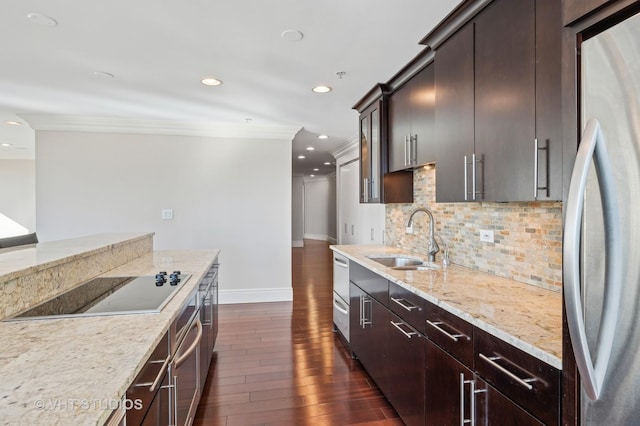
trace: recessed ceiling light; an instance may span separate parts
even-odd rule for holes
[[[319,171],[319,169],[318,168],[314,168],[313,171]]]
[[[45,15],[41,13],[29,13],[28,15],[27,13],[27,18],[34,23],[39,25],[53,27],[58,25],[57,21],[49,16]]]
[[[318,136],[318,139],[327,139],[329,138],[328,135],[322,134]]]
[[[332,89],[331,87],[324,85],[320,85],[313,88],[312,91],[316,93],[327,93],[331,91]]]
[[[11,121],[5,121],[5,123],[6,125],[19,126],[23,125],[24,123],[17,121],[9,120]]]
[[[300,155],[296,158],[300,159],[304,159],[307,158],[303,155]]]
[[[202,84],[208,86],[218,86],[223,84],[224,83],[220,80],[212,77],[207,77],[209,78],[203,78],[201,81]]]
[[[293,42],[300,41],[303,37],[303,33],[297,30],[286,30],[281,33],[281,37],[285,40]]]
[[[5,147],[10,147],[13,145],[10,143],[3,143],[1,144],[0,145],[0,146]]]
[[[331,165],[331,163],[329,162],[325,162],[324,165]]]
[[[314,151],[315,149],[314,147],[310,146],[305,149],[308,151]]]
[[[101,78],[109,79],[114,78],[114,74],[108,72],[100,71],[94,71],[93,74],[95,76]]]
[[[313,174],[311,174],[310,177],[315,177],[315,175]]]

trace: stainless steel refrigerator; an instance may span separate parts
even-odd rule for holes
[[[640,425],[640,13],[627,19],[583,41],[580,47],[580,118],[584,131],[580,142],[565,207],[564,252],[564,288],[568,327],[582,385],[580,414],[582,425]]]

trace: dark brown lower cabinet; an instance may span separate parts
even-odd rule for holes
[[[436,345],[429,341],[427,345],[426,356],[426,425],[459,425],[463,424],[480,425],[521,426],[538,426],[544,424],[480,378],[480,377]]]
[[[476,425],[517,426],[541,426],[545,424],[538,420],[518,405],[488,384],[483,380],[476,376],[475,383],[475,397]]]
[[[425,350],[426,338],[395,314],[389,312],[388,333],[388,352],[387,367],[389,372],[388,379],[388,390],[387,397],[405,424],[409,426],[416,425],[424,425],[425,408],[424,404],[425,376]]]
[[[470,391],[474,376],[473,372],[432,342],[426,341],[426,385],[425,390],[426,412],[426,425],[454,425],[458,426],[462,424],[462,419],[470,420],[472,415],[471,408]]]
[[[383,393],[388,396],[389,373],[387,362],[388,325],[389,321],[388,310],[371,296],[351,282],[350,287],[350,344],[352,353],[356,356]]]

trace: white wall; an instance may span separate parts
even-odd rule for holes
[[[338,223],[337,227],[339,235],[338,244],[384,244],[385,220],[385,204],[360,204],[360,180],[359,171],[359,146],[357,141],[335,153],[337,175],[336,184],[337,198],[336,213]]]
[[[38,232],[41,240],[53,240],[103,232],[132,231],[155,231],[155,249],[182,249],[221,248],[220,303],[283,300],[291,300],[291,142],[283,140],[231,139],[208,137],[49,131],[36,131],[36,189]],[[161,220],[161,209],[173,209],[174,220]]]
[[[36,231],[35,186],[35,160],[0,160],[0,238]]]
[[[303,176],[293,176],[292,181],[292,247],[304,247],[304,187]]]
[[[336,198],[335,175],[325,177],[308,178],[304,180],[304,232],[305,238],[329,241],[329,242],[336,243],[336,223],[335,218]]]

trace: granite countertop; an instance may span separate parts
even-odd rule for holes
[[[129,244],[134,241],[151,237],[154,233],[106,233],[65,240],[59,240],[9,248],[0,249],[0,283],[8,281],[20,275],[54,266],[61,263],[71,262],[98,252],[111,250],[115,246]]]
[[[104,316],[0,322],[0,339],[3,349],[0,356],[0,425],[101,425],[105,423],[146,361],[177,315],[180,307],[218,256],[219,250],[153,251],[100,276],[153,275],[159,270],[179,270],[192,276],[160,313]]]
[[[386,246],[350,245],[339,245],[330,247],[337,252],[465,320],[477,327],[540,359],[558,369],[562,369],[562,298],[560,292],[549,290],[456,265],[452,265],[435,270],[421,271],[399,271],[384,266],[368,258],[369,255],[388,256],[400,254],[427,260],[422,256],[416,256],[400,249]]]

